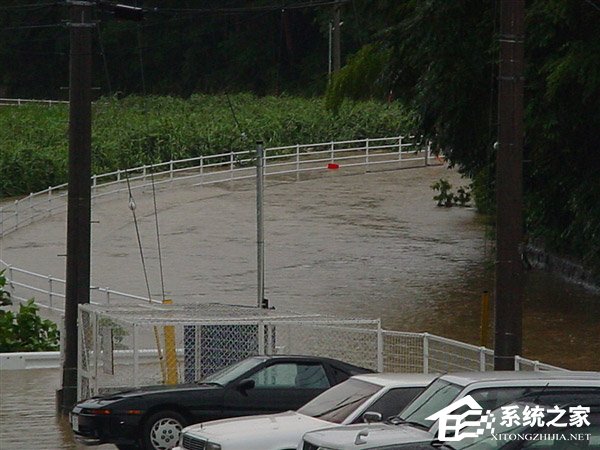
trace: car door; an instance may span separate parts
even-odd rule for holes
[[[243,380],[239,380],[226,389],[224,405],[224,415],[228,417],[261,414],[266,414],[297,409],[331,386],[324,366],[320,363],[284,361],[275,361],[265,367],[261,368]],[[249,388],[243,388],[240,384],[248,384],[247,380],[251,380],[255,386]]]

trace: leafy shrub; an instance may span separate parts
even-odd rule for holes
[[[42,319],[38,314],[39,308],[34,304],[34,300],[32,299],[25,304],[20,306],[18,314],[16,314],[11,311],[0,310],[0,352],[54,351],[59,349],[59,332],[56,325],[49,320]],[[5,289],[6,279],[1,271],[0,274],[0,306],[6,306],[11,304],[10,295]]]

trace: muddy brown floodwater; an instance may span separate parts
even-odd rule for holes
[[[466,184],[455,172],[439,167],[339,176],[335,174],[301,181],[269,180],[266,192],[266,294],[274,306],[304,312],[382,319],[386,329],[427,332],[478,344],[481,291],[493,289],[493,274],[486,256],[485,226],[472,208],[436,208],[429,185],[444,176],[454,185]],[[181,184],[157,192],[167,293],[176,303],[217,301],[253,305],[256,299],[254,186],[240,181],[232,185],[205,187]],[[524,323],[524,356],[571,369],[600,370],[600,295],[548,273],[529,271],[526,277]],[[0,449],[74,449],[69,432],[56,424],[53,413],[54,388],[59,384],[59,371],[32,371],[24,373],[2,372],[2,385]],[[145,288],[131,216],[125,195],[98,203],[94,210],[93,249],[93,284],[145,296]],[[63,277],[65,238],[64,217],[60,215],[24,228],[4,238],[0,257],[18,267]],[[137,210],[152,284],[152,293],[160,294],[152,201],[149,194],[136,193]]]

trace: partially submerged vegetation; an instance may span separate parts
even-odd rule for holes
[[[323,99],[308,99],[292,97],[259,97],[249,94],[240,94],[229,97],[223,96],[194,95],[187,100],[173,97],[127,97],[123,99],[105,98],[95,103],[93,114],[93,172],[100,173],[140,165],[196,156],[243,150],[254,149],[256,140],[263,140],[266,146],[290,145],[300,143],[322,142],[404,134],[411,128],[413,121],[412,115],[397,103],[358,102],[344,105],[335,116],[324,109]],[[6,107],[0,110],[0,196],[22,195],[66,182],[67,176],[67,150],[68,110],[66,106],[31,105],[19,107]]]

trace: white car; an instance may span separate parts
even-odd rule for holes
[[[438,376],[421,374],[367,374],[355,376],[321,394],[298,410],[276,414],[235,418],[202,423],[187,427],[182,432],[179,446],[173,450],[295,450],[305,432],[327,427],[380,420],[397,414],[426,388]]]
[[[313,431],[305,434],[297,450],[374,450],[378,449],[403,450],[430,449],[437,437],[438,421],[431,422],[428,418],[457,403],[456,412],[463,412],[464,406],[458,406],[459,401],[470,395],[484,410],[493,410],[502,405],[515,401],[529,401],[527,400],[562,402],[579,400],[583,406],[586,400],[600,395],[600,373],[596,372],[479,372],[445,375],[438,378],[397,417],[385,423],[373,424],[359,424]]]

